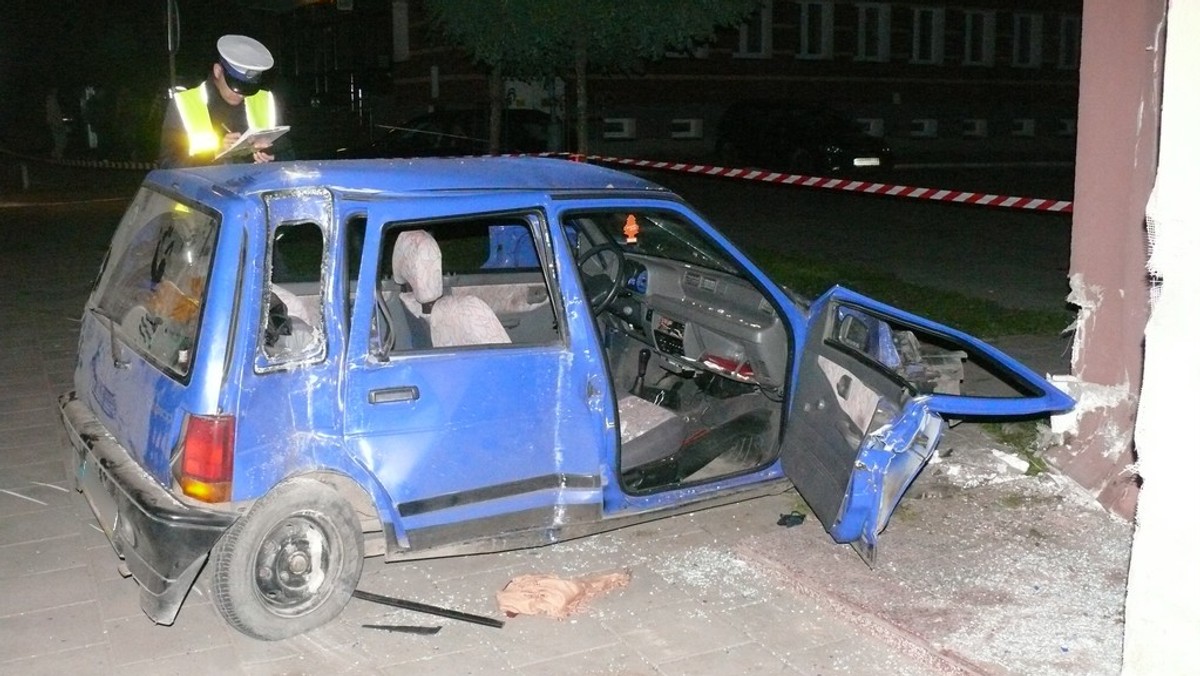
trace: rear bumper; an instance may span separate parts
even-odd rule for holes
[[[186,505],[150,476],[109,433],[86,405],[70,392],[61,396],[59,402],[62,419],[72,442],[67,459],[71,483],[84,495],[113,546],[141,587],[141,608],[152,620],[160,624],[172,624],[187,593],[218,539],[238,518],[236,514]]]

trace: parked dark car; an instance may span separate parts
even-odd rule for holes
[[[378,158],[480,155],[489,153],[489,110],[442,110],[419,115],[398,125],[380,125],[381,135],[366,145],[339,152],[339,158]],[[500,146],[499,151],[503,153],[536,153],[551,150],[551,115],[541,111],[528,109],[505,109],[502,116]]]
[[[774,170],[810,174],[840,173],[891,167],[893,158],[891,149],[883,139],[867,134],[859,124],[838,112],[817,104],[784,100],[745,100],[731,105],[718,123],[716,148],[720,162],[728,166],[750,166]]]

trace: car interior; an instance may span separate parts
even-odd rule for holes
[[[621,439],[620,471],[626,491],[647,492],[754,470],[772,462],[777,455],[790,336],[776,309],[731,259],[677,213],[626,209],[571,213],[564,223],[585,293],[601,335],[614,388]],[[372,333],[374,353],[384,362],[410,351],[478,346],[487,349],[561,342],[560,321],[534,237],[530,215],[499,215],[386,226]],[[266,318],[266,333],[277,335],[267,353],[311,354],[312,334],[321,332],[316,304],[320,265],[294,262],[277,255],[272,288],[272,310]]]
[[[773,461],[777,455],[789,345],[788,330],[774,307],[723,251],[709,243],[692,225],[676,213],[648,210],[614,210],[571,213],[564,226],[575,235],[577,256],[587,294],[603,336],[617,399],[621,439],[621,476],[627,491],[645,492],[756,470]]]

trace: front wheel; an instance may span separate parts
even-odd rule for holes
[[[350,504],[331,486],[310,478],[293,478],[279,484],[258,501],[245,517],[236,522],[217,544],[212,553],[214,567],[212,593],[217,610],[235,628],[252,637],[265,640],[278,640],[303,633],[329,622],[341,612],[359,582],[363,563],[363,539],[360,524]]]

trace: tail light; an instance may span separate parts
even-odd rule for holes
[[[184,494],[201,501],[209,503],[225,502],[230,500],[233,464],[234,419],[226,415],[209,416],[189,415],[185,421],[181,456],[178,472],[178,480]]]

